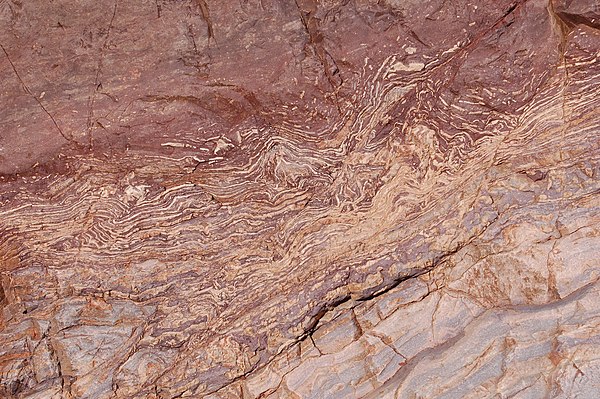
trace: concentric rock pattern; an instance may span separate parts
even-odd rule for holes
[[[600,41],[600,7],[595,0],[444,1],[288,0],[0,1],[0,398],[597,398],[600,391]]]

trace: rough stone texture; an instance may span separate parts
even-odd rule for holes
[[[82,1],[0,1],[0,398],[597,398],[600,391],[600,178],[600,7],[595,0],[403,1],[228,0]]]

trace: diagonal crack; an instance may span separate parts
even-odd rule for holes
[[[67,134],[61,129],[56,120],[43,104],[39,98],[32,93],[28,86],[24,82],[4,46],[0,43],[0,47],[4,53],[8,60],[17,78],[21,84],[25,92],[32,97],[43,111],[51,120],[54,125],[59,132],[62,137],[69,142],[75,142],[72,136]]]
[[[372,300],[389,292],[404,282],[413,279],[430,272],[443,263],[450,257],[482,236],[492,224],[498,220],[500,216],[498,214],[493,220],[485,224],[482,229],[467,240],[461,243],[457,243],[454,247],[433,259],[428,261],[421,270],[412,273],[408,275],[401,275],[379,290],[359,298],[354,298],[348,294],[334,300],[318,309],[315,315],[310,321],[305,331],[294,340],[280,348],[278,352],[271,357],[263,364],[257,363],[249,370],[234,378],[227,384],[209,393],[210,394],[217,392],[234,383],[247,377],[251,374],[258,370],[266,367],[277,357],[295,345],[308,339],[311,340],[316,349],[319,350],[313,339],[313,334],[324,324],[320,324],[321,319],[330,311],[352,300],[357,302],[349,308],[351,312],[359,304]],[[416,301],[420,301],[427,297],[439,289],[429,289],[427,293]]]
[[[212,20],[210,16],[209,8],[207,2],[204,0],[196,0],[197,3],[200,9],[202,16],[205,21],[207,25],[208,40],[213,39],[214,41],[214,33]]]
[[[95,76],[93,91],[88,100],[88,112],[87,125],[89,144],[90,148],[92,145],[92,137],[91,133],[95,123],[94,120],[94,111],[93,109],[97,92],[102,88],[102,84],[100,80],[102,72],[104,56],[104,52],[107,47],[113,25],[115,19],[118,6],[118,0],[115,0],[112,15],[109,24],[104,42],[100,49],[98,63]]]
[[[323,69],[326,78],[333,91],[333,95],[340,115],[342,114],[337,95],[339,88],[343,85],[344,81],[340,73],[340,70],[333,56],[328,52],[323,44],[324,39],[322,33],[318,30],[317,20],[313,16],[317,10],[317,2],[314,0],[295,0],[295,4],[300,15],[300,19],[309,37],[309,43],[312,47]]]

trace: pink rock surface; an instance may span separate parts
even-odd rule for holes
[[[170,1],[0,1],[0,398],[596,398],[600,390],[598,280],[600,276],[600,116],[599,9],[596,1],[537,0],[469,2],[463,1]]]

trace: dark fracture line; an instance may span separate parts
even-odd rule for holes
[[[14,72],[21,84],[25,92],[35,99],[35,100],[41,108],[48,116],[52,121],[55,126],[61,135],[64,139],[70,142],[74,142],[73,138],[66,135],[59,126],[55,119],[42,103],[38,97],[33,94],[29,88],[25,83],[19,74],[17,70],[8,53],[2,44],[0,44],[0,47],[6,56]]]

